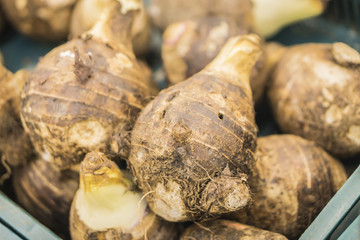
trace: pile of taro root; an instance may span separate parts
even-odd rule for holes
[[[290,0],[286,3],[279,0],[154,0],[143,2],[139,0],[30,0],[24,1],[0,0],[2,33],[10,28],[38,42],[55,42],[59,45],[40,58],[33,69],[22,69],[13,73],[6,69],[6,55],[0,68],[0,116],[1,190],[11,187],[9,192],[20,206],[63,239],[146,239],[151,240],[298,239],[347,179],[358,163],[350,164],[353,168],[347,169],[347,164],[360,156],[360,53],[343,42],[325,43],[310,43],[288,46],[266,40],[288,24],[322,14],[327,7],[323,0]],[[274,126],[270,134],[262,134],[267,121]]]

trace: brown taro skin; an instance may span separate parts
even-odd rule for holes
[[[166,0],[151,0],[149,7],[149,15],[154,25],[163,31],[168,26],[173,23],[186,20],[199,19],[208,16],[224,16],[236,19],[237,23],[253,24],[252,10],[253,6],[252,1],[248,0],[195,0],[197,1],[189,0],[174,0],[170,1]]]
[[[112,135],[120,129],[130,131],[137,115],[150,99],[150,90],[143,82],[143,74],[133,55],[114,51],[111,47],[93,40],[75,39],[55,49],[42,58],[35,70],[30,74],[25,87],[22,102],[22,116],[26,127],[36,148],[43,156],[48,158],[61,168],[65,168],[80,162],[84,155],[91,150],[101,150],[109,153]],[[121,146],[125,158],[127,154],[128,146]]]
[[[209,221],[202,223],[197,223],[192,225],[185,230],[180,239],[181,240],[206,240],[210,239],[215,240],[279,240],[286,240],[287,238],[281,234],[268,231],[264,230],[251,226],[246,225],[233,221],[219,219],[217,220]]]
[[[21,96],[21,92],[26,80],[26,77],[28,73],[26,70],[20,70],[14,74],[8,71],[5,67],[0,64],[0,83],[1,87],[0,92],[0,152],[2,152],[3,160],[8,164],[13,167],[19,166],[24,164],[35,155],[34,148],[29,137],[24,130],[21,121],[20,116]]]
[[[264,229],[280,233],[291,239],[297,239],[306,229],[325,206],[335,193],[345,182],[347,178],[344,166],[337,160],[332,157],[313,142],[294,135],[272,135],[258,138],[258,144],[256,154],[256,165],[254,169],[253,174],[249,179],[249,184],[253,192],[253,203],[245,212],[241,211],[231,214],[235,219],[244,223]]]
[[[256,138],[257,128],[254,122],[254,110],[252,96],[249,81],[250,72],[260,54],[260,38],[254,35],[232,37],[225,45],[218,57],[204,69],[187,80],[160,92],[158,96],[148,104],[139,116],[132,132],[131,149],[129,160],[132,171],[136,181],[146,196],[147,201],[154,212],[169,221],[183,221],[203,219],[242,208],[251,200],[250,192],[247,186],[247,176],[251,171],[253,160],[253,152],[256,147]]]
[[[16,29],[23,34],[39,40],[50,41],[57,41],[66,39],[69,31],[70,18],[72,10],[76,0],[63,0],[59,1],[49,0],[1,0],[3,11],[9,20]]]
[[[274,115],[279,126],[284,132],[295,134],[314,141],[330,153],[340,158],[346,158],[360,153],[360,53],[343,43],[325,44],[310,43],[292,47],[283,55],[275,70],[269,89],[269,97]]]
[[[175,23],[168,26],[163,35],[162,56],[169,83],[174,84],[185,80],[201,70],[214,59],[219,52],[221,48],[229,38],[238,35],[251,33],[252,26],[245,23],[238,23],[235,18],[213,16],[209,16],[196,20],[187,20]],[[254,97],[255,102],[260,101],[264,91],[266,76],[265,67],[267,55],[263,54],[256,63],[251,73],[250,81]],[[263,51],[264,46],[261,47]]]
[[[54,49],[44,56],[27,79],[22,96],[22,103],[21,114],[24,127],[28,133],[37,151],[44,159],[53,163],[62,170],[81,162],[86,153],[97,150],[109,154],[115,152],[118,157],[127,159],[129,152],[130,132],[137,116],[143,107],[150,101],[151,93],[148,74],[139,64],[132,50],[131,43],[131,29],[134,19],[141,6],[140,1],[112,1],[104,11],[96,24],[79,38],[70,41]],[[123,136],[121,143],[113,144],[114,135]]]
[[[15,168],[13,172],[12,184],[14,188],[18,203],[28,211],[33,216],[43,224],[62,237],[69,237],[69,213],[72,200],[79,185],[78,180],[79,176],[78,169],[75,168],[63,171],[57,168],[52,164],[40,158],[31,160],[26,166]]]
[[[96,22],[99,18],[104,9],[112,3],[110,2],[118,1],[122,1],[120,0],[77,0],[71,15],[70,26],[70,37],[75,38],[79,36],[90,29]],[[147,14],[143,0],[135,1],[141,4],[139,15],[138,13],[135,18],[131,33],[133,46],[134,51],[137,56],[143,56],[147,53],[149,49],[150,37],[151,30],[149,18]],[[126,0],[122,2],[129,2],[131,5],[132,0]]]

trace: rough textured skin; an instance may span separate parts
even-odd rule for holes
[[[177,224],[167,222],[154,214],[145,203],[144,210],[139,221],[135,225],[128,229],[117,222],[116,227],[112,227],[101,229],[93,229],[87,225],[86,220],[81,217],[77,206],[84,203],[79,200],[80,191],[82,191],[91,198],[99,193],[98,190],[105,187],[118,184],[127,188],[125,195],[128,191],[138,193],[131,180],[124,177],[124,173],[120,171],[116,164],[110,160],[103,154],[99,152],[89,152],[86,156],[80,167],[80,187],[73,200],[70,212],[70,231],[72,240],[81,240],[85,239],[94,240],[98,239],[109,240],[117,239],[122,240],[139,240],[143,239],[162,240],[172,240],[178,235]],[[116,205],[106,205],[104,215],[110,211],[116,211]],[[105,207],[99,205],[104,203],[97,202],[98,198],[92,199],[100,209]],[[107,197],[113,201],[112,196],[120,194],[112,191]],[[140,207],[140,203],[136,203],[134,211],[142,211]],[[134,207],[130,203],[128,207]],[[122,216],[126,218],[129,216]]]
[[[58,234],[66,238],[69,234],[69,214],[71,202],[78,187],[78,178],[79,178],[77,169],[61,171],[53,165],[40,158],[30,162],[26,166],[19,168],[15,168],[13,174],[13,185],[18,201],[31,215]]]
[[[332,154],[342,158],[360,153],[360,54],[344,44],[337,43],[333,45],[327,44],[306,44],[293,47],[286,52],[276,67],[269,91],[269,96],[276,121],[284,132],[292,133],[314,141]]]
[[[242,208],[250,201],[250,192],[246,184],[248,175],[251,171],[253,160],[253,152],[256,146],[256,136],[257,130],[254,120],[254,113],[249,78],[250,72],[260,54],[260,39],[254,35],[231,38],[216,59],[203,70],[187,80],[160,92],[158,96],[142,111],[136,122],[132,135],[132,143],[129,161],[138,186],[142,189],[152,210],[157,214],[169,221],[182,221],[203,219]]]
[[[219,220],[210,221],[202,223],[194,224],[186,229],[186,230],[182,235],[180,239],[181,240],[230,240],[228,239],[235,240],[286,240],[287,238],[280,234],[272,232],[267,231],[257,228],[232,221],[219,219]]]
[[[70,27],[70,33],[71,37],[75,38],[79,36],[90,29],[96,22],[99,18],[103,9],[109,5],[109,3],[115,0],[78,0],[76,4],[72,13]],[[150,22],[147,15],[143,1],[141,0],[141,10],[135,19],[132,28],[132,41],[135,54],[138,56],[145,54],[148,50],[149,46],[150,34]]]
[[[243,34],[247,34],[251,31],[251,27],[243,23],[239,24],[233,18],[210,16],[195,20],[189,20],[176,23],[169,26],[164,33],[163,38],[162,53],[162,57],[168,80],[172,85],[185,80],[201,70],[214,59],[219,52],[221,48],[230,37]],[[254,97],[255,102],[260,101],[264,91],[266,76],[265,67],[267,55],[263,54],[256,63],[254,68],[251,73],[250,81]]]
[[[10,22],[14,25],[17,30],[26,35],[37,39],[51,41],[56,41],[65,39],[68,35],[70,18],[73,6],[77,0],[64,0],[60,1],[48,0],[1,0],[2,6]]]
[[[340,187],[347,179],[345,170],[341,163],[333,158],[314,143],[294,135],[273,135],[270,136],[258,138],[258,147],[255,155],[257,160],[253,176],[249,178],[249,184],[254,194],[254,200],[252,205],[247,210],[247,215],[242,211],[232,215],[238,220],[250,225],[276,232],[283,234],[291,239],[297,239],[305,230]]]
[[[150,0],[149,14],[154,24],[159,28],[163,30],[172,23],[192,19],[198,19],[207,16],[224,16],[236,19],[237,22],[247,24],[245,23],[253,24],[253,19],[251,11],[253,6],[251,1],[247,0],[199,0],[195,1],[189,0],[174,0],[170,1],[166,0]]]
[[[19,166],[24,164],[35,155],[33,146],[28,135],[25,132],[20,120],[21,92],[26,80],[27,73],[25,70],[21,70],[13,75],[0,64],[0,85],[1,83],[0,95],[0,150],[3,154],[4,159],[10,166],[14,167]]]
[[[82,39],[74,39],[58,47],[43,57],[27,80],[22,99],[22,116],[24,124],[37,150],[45,158],[61,168],[66,168],[81,161],[86,153],[93,150],[99,150],[108,153],[112,144],[112,138],[114,134],[121,134],[127,137],[138,114],[150,99],[150,91],[146,77],[131,50],[131,42],[128,34],[131,28],[132,16],[131,12],[123,16],[111,17],[113,13],[120,12],[120,4],[117,4],[115,10],[109,13],[109,17],[95,26],[91,32]],[[127,158],[129,148],[127,144],[130,139],[123,139],[123,142],[116,149],[123,158]],[[112,38],[114,31],[117,35]],[[106,21],[111,21],[110,26]]]

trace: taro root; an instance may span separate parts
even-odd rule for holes
[[[286,51],[275,69],[269,90],[269,97],[275,118],[283,132],[295,134],[314,141],[328,151],[338,157],[345,158],[360,153],[360,53],[343,43],[325,44],[310,43],[292,47]]]
[[[13,185],[16,195],[18,203],[28,211],[34,217],[62,237],[67,238],[69,235],[69,213],[72,200],[78,187],[78,169],[75,168],[61,171],[52,164],[40,158],[37,158],[22,167],[13,169]]]
[[[253,10],[254,26],[257,32],[261,35],[265,37],[270,37],[274,35],[281,29],[285,26],[290,24],[301,20],[319,15],[326,9],[327,1],[321,0],[271,0],[273,1],[265,0],[253,0],[254,5]]]
[[[176,224],[166,222],[152,212],[148,207],[140,191],[136,189],[131,180],[127,178],[117,165],[106,157],[103,153],[97,152],[89,152],[82,162],[80,168],[80,186],[72,202],[70,217],[70,229],[72,240],[95,239],[114,239],[125,240],[135,239],[170,240],[177,236]]]
[[[257,128],[254,121],[254,111],[252,94],[249,82],[250,74],[253,66],[261,54],[259,37],[253,34],[230,38],[216,58],[203,70],[187,80],[160,92],[160,94],[144,108],[136,122],[132,133],[129,163],[136,181],[143,192],[152,210],[157,214],[169,221],[185,221],[209,218],[245,207],[251,199],[251,194],[247,184],[247,176],[251,171],[254,159],[253,152],[256,147],[256,140]]]
[[[251,33],[251,26],[242,23],[240,24],[233,18],[211,16],[202,18],[198,20],[189,20],[175,23],[169,26],[165,31],[163,35],[162,57],[168,80],[172,85],[185,80],[201,70],[214,59],[219,52],[221,48],[229,38],[238,35]],[[266,74],[265,70],[266,64],[266,57],[264,53],[256,63],[251,73],[250,82],[254,96],[255,102],[260,102],[265,86]]]
[[[67,37],[69,30],[69,26],[71,13],[76,0],[63,0],[59,1],[49,0],[1,0],[3,9],[8,19],[17,30],[23,34],[40,40],[55,41],[63,40]]]
[[[76,4],[72,13],[70,27],[70,33],[73,38],[80,36],[83,33],[89,30],[98,20],[102,12],[106,9],[107,5],[113,1],[120,1],[118,0],[78,0]],[[134,51],[137,56],[142,55],[146,53],[149,47],[150,33],[150,23],[143,3],[141,0],[140,9],[140,14],[137,15],[132,26],[131,34]],[[133,1],[137,3],[137,0]]]
[[[199,0],[195,1],[191,0],[174,0],[170,1],[166,0],[150,0],[149,13],[153,23],[160,29],[163,30],[168,26],[173,23],[180,21],[194,19],[199,19],[208,16],[224,16],[236,19],[237,23],[242,23],[247,25],[253,22],[251,10],[252,8],[252,2],[248,0]]]
[[[138,63],[132,50],[130,35],[132,23],[134,18],[141,8],[141,2],[124,0],[120,3],[115,1],[108,5],[108,9],[93,28],[81,38],[72,40],[56,48],[43,57],[35,69],[28,77],[22,98],[22,116],[24,125],[32,140],[38,152],[47,160],[64,169],[80,162],[88,151],[97,150],[109,153],[112,140],[114,134],[120,134],[129,138],[131,129],[140,111],[148,102],[151,96],[151,91],[148,85],[148,76]],[[120,157],[127,159],[129,148],[128,143],[131,139],[123,139],[122,144],[115,149],[120,151]]]
[[[253,203],[245,210],[230,214],[234,218],[244,223],[264,229],[280,233],[291,239],[298,239],[340,187],[344,184],[347,178],[344,166],[338,161],[325,152],[322,148],[318,147],[315,143],[294,135],[272,135],[258,138],[256,156],[256,166],[253,171],[253,176],[249,177],[249,184],[253,193]]]
[[[20,120],[21,96],[21,91],[25,83],[27,74],[28,74],[25,70],[21,70],[14,74],[8,71],[5,67],[0,64],[0,85],[1,83],[0,93],[0,152],[2,152],[4,160],[12,167],[20,166],[26,163],[28,159],[35,155],[34,150],[29,137],[25,132]]]
[[[210,239],[223,240],[279,240],[286,240],[287,238],[280,234],[264,230],[232,221],[219,219],[202,223],[193,224],[192,226],[188,227],[179,240],[206,240]]]
[[[238,23],[250,23],[258,34],[264,37],[269,37],[275,34],[283,27],[297,21],[321,14],[325,9],[326,5],[326,1],[322,0],[275,0],[271,1],[267,0],[205,0],[199,0],[195,1],[189,0],[150,0],[149,13],[154,23],[159,29],[163,30],[172,23],[187,20],[199,19],[206,16],[223,16],[236,19]]]

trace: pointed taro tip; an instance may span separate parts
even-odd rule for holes
[[[236,53],[240,53],[250,54],[256,52],[260,52],[261,39],[258,35],[254,34],[250,34],[246,35],[243,35],[234,37],[233,43],[229,45],[232,45],[232,51],[230,52]]]
[[[255,34],[249,34],[242,36],[242,37],[247,39],[252,42],[254,42],[254,44],[259,45],[261,43],[261,39],[259,35]]]
[[[250,74],[250,71],[258,58],[262,54],[261,45],[261,39],[258,35],[254,34],[250,34],[246,35],[241,35],[230,38],[226,43],[218,55],[215,59],[210,65],[215,65],[219,64],[222,65],[233,66],[235,72],[239,73],[243,73]]]
[[[249,57],[253,55],[253,56],[260,55],[261,51],[261,40],[259,36],[255,34],[250,34],[246,35],[239,35],[231,38],[227,41],[223,47],[220,52],[211,64],[220,64],[225,62],[229,62],[233,65],[238,63],[240,59],[240,61],[249,59]]]
[[[81,163],[80,172],[80,184],[81,188],[88,192],[92,192],[103,187],[113,185],[121,185],[129,190],[133,188],[133,182],[125,176],[123,172],[119,168],[116,163],[111,160],[103,153],[96,151],[92,151],[94,152],[89,152]]]
[[[121,12],[122,14],[126,14],[127,12],[132,11],[140,10],[142,6],[142,1],[140,0],[117,0],[121,5]]]
[[[87,153],[84,159],[81,163],[80,167],[81,173],[91,173],[93,174],[102,167],[111,167],[111,162],[103,153],[95,151],[93,151],[88,153]]]

